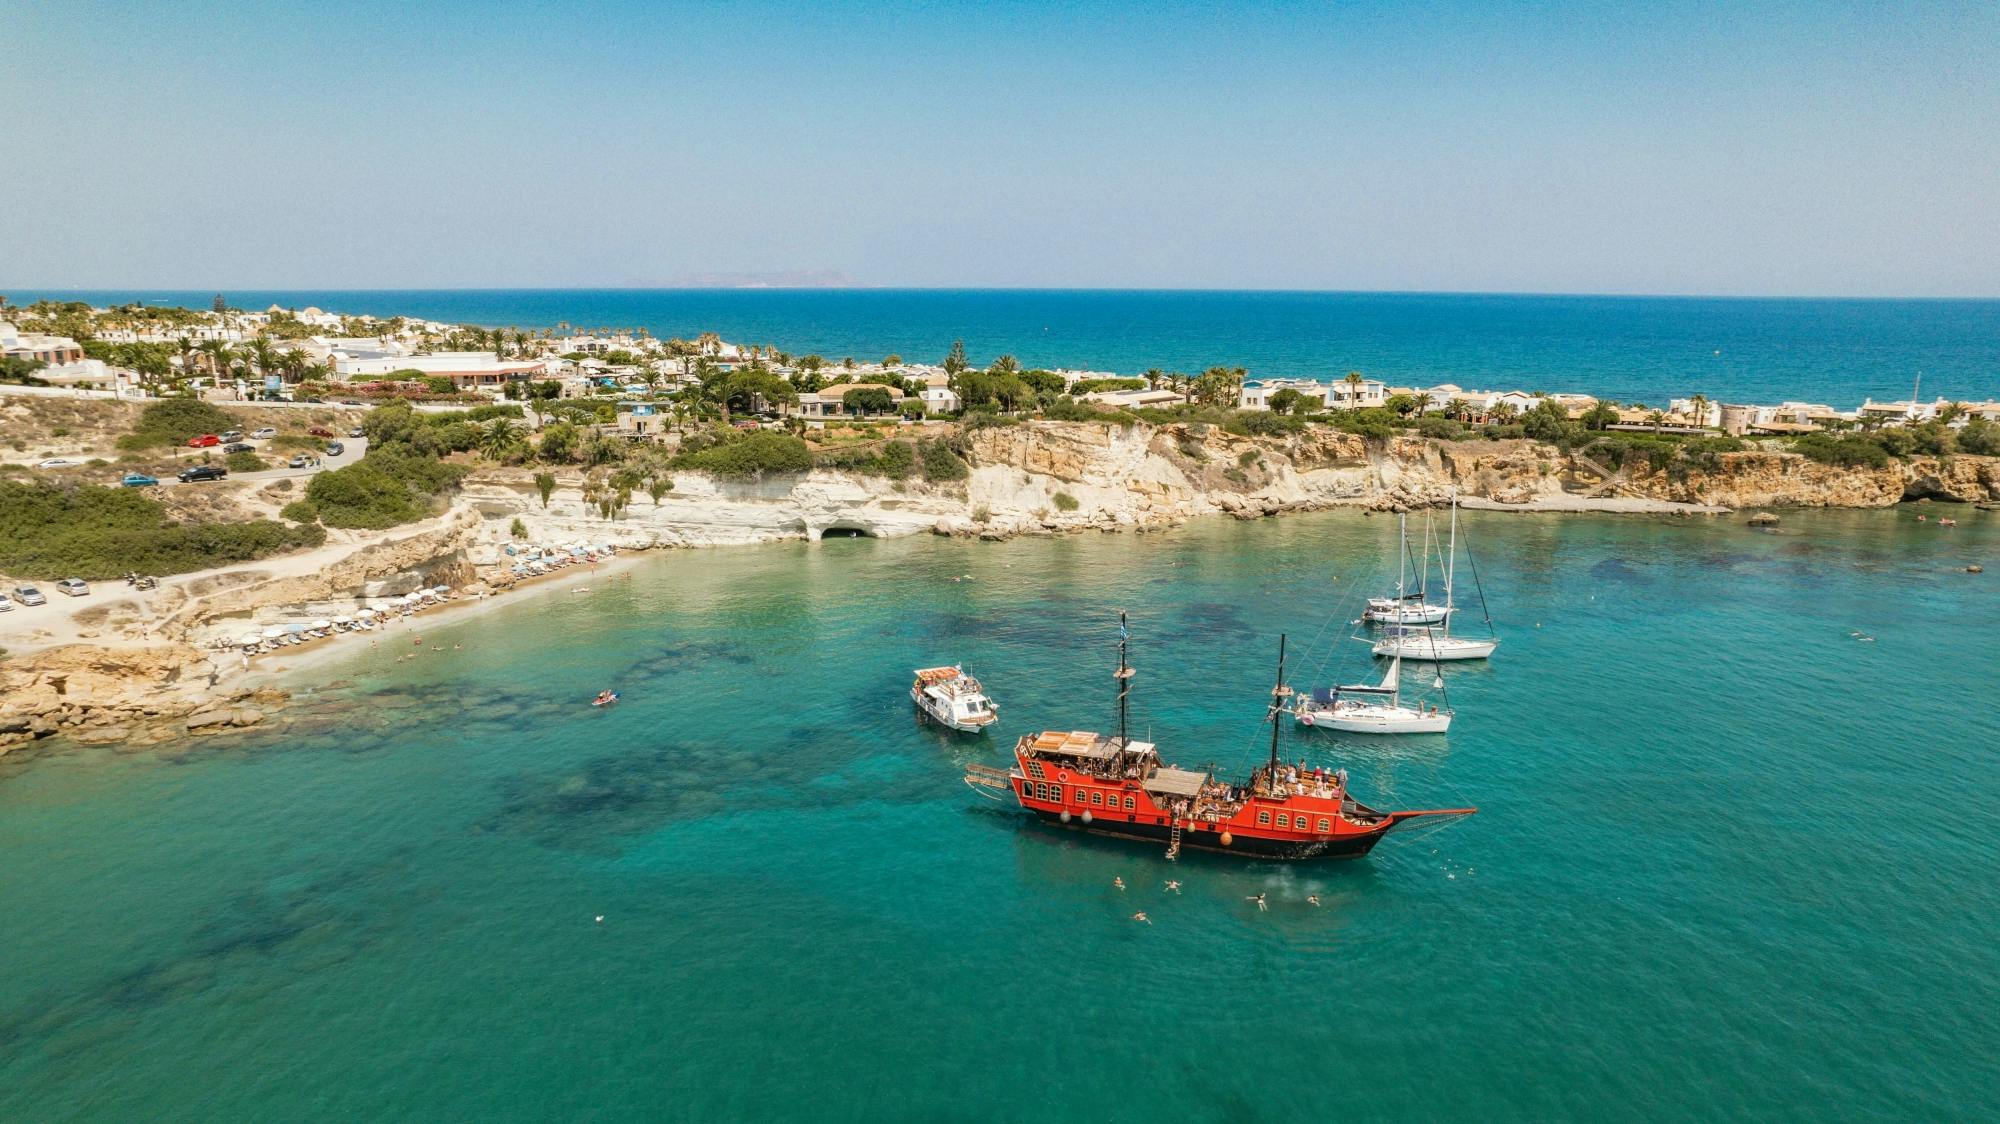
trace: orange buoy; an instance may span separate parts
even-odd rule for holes
[[[1225,830],[1219,837],[1220,844],[1225,847],[1230,846],[1233,842],[1233,835]]]

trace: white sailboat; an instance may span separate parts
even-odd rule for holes
[[[1394,597],[1377,597],[1368,599],[1362,619],[1371,623],[1398,625],[1428,625],[1442,622],[1451,610],[1445,606],[1430,604],[1427,599],[1428,556],[1419,567],[1419,588],[1412,592],[1405,592],[1404,578],[1407,567],[1407,516],[1399,516],[1399,555],[1398,590]]]
[[[1317,688],[1299,699],[1292,710],[1296,721],[1306,727],[1375,734],[1446,733],[1453,717],[1449,706],[1403,705],[1400,680],[1403,657],[1395,655],[1380,683]],[[1390,602],[1396,606],[1408,603],[1405,595],[1408,555],[1406,519],[1399,522],[1399,538],[1397,596]],[[1440,672],[1436,685],[1441,689],[1444,683]]]
[[[1441,624],[1436,626],[1404,625],[1391,628],[1372,648],[1375,655],[1431,662],[1488,658],[1498,646],[1497,636],[1482,639],[1459,637],[1451,635],[1451,617],[1454,607],[1454,585],[1457,542],[1456,493],[1452,496],[1450,543],[1446,556],[1445,575],[1445,616]],[[1484,611],[1483,589],[1479,597]]]
[[[1402,656],[1392,656],[1388,670],[1379,684],[1339,686],[1330,690],[1314,689],[1309,698],[1302,698],[1293,711],[1297,722],[1308,727],[1377,734],[1445,733],[1449,728],[1453,715],[1448,707],[1403,704],[1400,695],[1400,674]]]

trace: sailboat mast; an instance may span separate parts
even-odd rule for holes
[[[1119,747],[1121,754],[1128,743],[1128,701],[1130,681],[1135,672],[1127,663],[1127,647],[1129,639],[1129,631],[1127,625],[1127,614],[1120,610],[1120,623],[1119,664],[1116,674],[1118,690],[1118,735]]]
[[[1397,599],[1397,623],[1402,623],[1404,601],[1405,597],[1408,555],[1407,542],[1407,514],[1399,514],[1399,545]]]
[[[1277,676],[1272,695],[1272,703],[1269,715],[1272,727],[1268,783],[1275,784],[1278,761],[1278,748],[1284,697],[1288,692],[1284,684],[1284,675],[1286,636],[1281,633]]]
[[[1446,614],[1443,624],[1443,635],[1450,637],[1453,600],[1453,583],[1455,572],[1457,522],[1456,507],[1456,492],[1455,487],[1451,493],[1449,548],[1445,566]]]

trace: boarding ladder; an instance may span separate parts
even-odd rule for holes
[[[1181,844],[1182,824],[1180,817],[1176,815],[1173,820],[1170,836],[1170,843],[1165,856],[1168,861],[1176,861]]]
[[[972,764],[967,766],[967,772],[964,779],[966,784],[980,794],[996,800],[1000,799],[996,792],[982,790],[997,790],[1011,792],[1013,787],[1011,773],[1007,770],[985,765]]]

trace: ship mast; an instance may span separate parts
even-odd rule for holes
[[[1120,623],[1119,664],[1116,674],[1118,689],[1118,739],[1119,751],[1122,756],[1128,743],[1128,701],[1130,680],[1136,672],[1127,664],[1127,649],[1129,633],[1125,611],[1120,610]]]
[[[1293,693],[1284,683],[1286,636],[1281,633],[1277,675],[1273,690],[1269,716],[1272,726],[1269,771],[1266,779],[1267,787],[1275,786],[1278,763],[1278,744],[1282,717],[1285,711],[1283,700]]]

